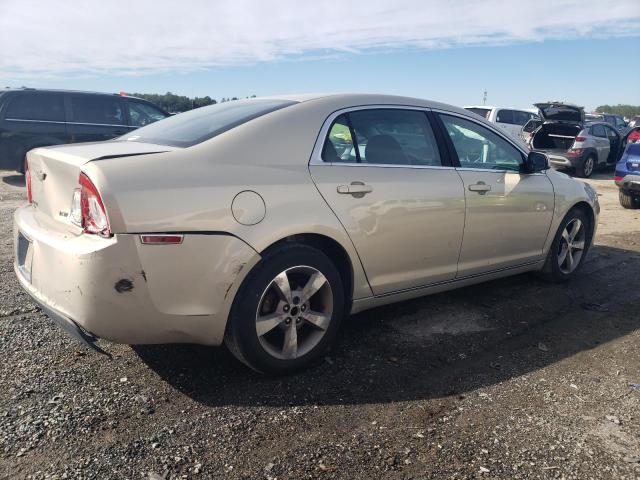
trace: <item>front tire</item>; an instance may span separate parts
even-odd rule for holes
[[[619,190],[619,199],[620,205],[626,209],[635,209],[640,208],[640,195],[635,195],[631,193],[625,192],[623,190]]]
[[[590,220],[582,209],[574,208],[563,219],[553,241],[544,266],[540,274],[544,280],[555,283],[565,282],[573,278],[583,264],[592,241],[593,230]]]
[[[319,357],[335,338],[345,309],[345,299],[342,280],[336,267],[322,251],[306,245],[296,244],[285,244],[267,253],[244,281],[236,296],[231,311],[225,336],[225,345],[239,360],[258,372],[278,375],[291,373],[303,369]]]

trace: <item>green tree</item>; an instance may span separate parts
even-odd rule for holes
[[[640,116],[640,106],[621,104],[617,105],[602,105],[597,107],[596,110],[597,112],[618,114],[628,118],[631,118],[635,116]]]

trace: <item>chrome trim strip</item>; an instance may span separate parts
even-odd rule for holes
[[[67,124],[74,125],[100,126],[124,127],[129,128],[137,128],[128,125],[122,124],[107,124],[95,123],[77,122],[57,121],[41,120],[21,119],[9,118],[5,118],[6,121],[26,122],[41,123]]]
[[[65,124],[68,122],[62,121],[42,120],[21,119],[11,118],[5,118],[4,120],[8,121],[23,122],[44,123]]]
[[[417,169],[440,170],[452,170],[456,167],[446,166],[413,165],[384,164],[353,163],[352,162],[338,163],[326,162],[322,161],[322,163],[316,164],[312,163],[311,165],[318,166],[332,166],[339,167],[343,166],[348,167],[365,167],[388,168],[402,168]]]

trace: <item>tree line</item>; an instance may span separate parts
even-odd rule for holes
[[[617,114],[627,118],[631,118],[635,116],[640,116],[640,106],[621,104],[617,105],[606,105],[598,106],[596,109],[597,112]]]
[[[170,92],[163,94],[134,93],[131,95],[151,102],[169,112],[172,113],[182,112],[196,108],[240,99],[238,97],[222,98],[219,101],[208,96],[191,98],[186,96],[177,95]],[[255,95],[250,96],[255,98]]]

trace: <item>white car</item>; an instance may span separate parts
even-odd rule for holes
[[[494,123],[499,127],[511,135],[516,138],[521,138],[521,134],[522,128],[529,120],[534,119],[539,120],[539,116],[532,110],[520,109],[502,108],[483,105],[484,106],[465,106],[464,108],[484,118],[490,122]]]

